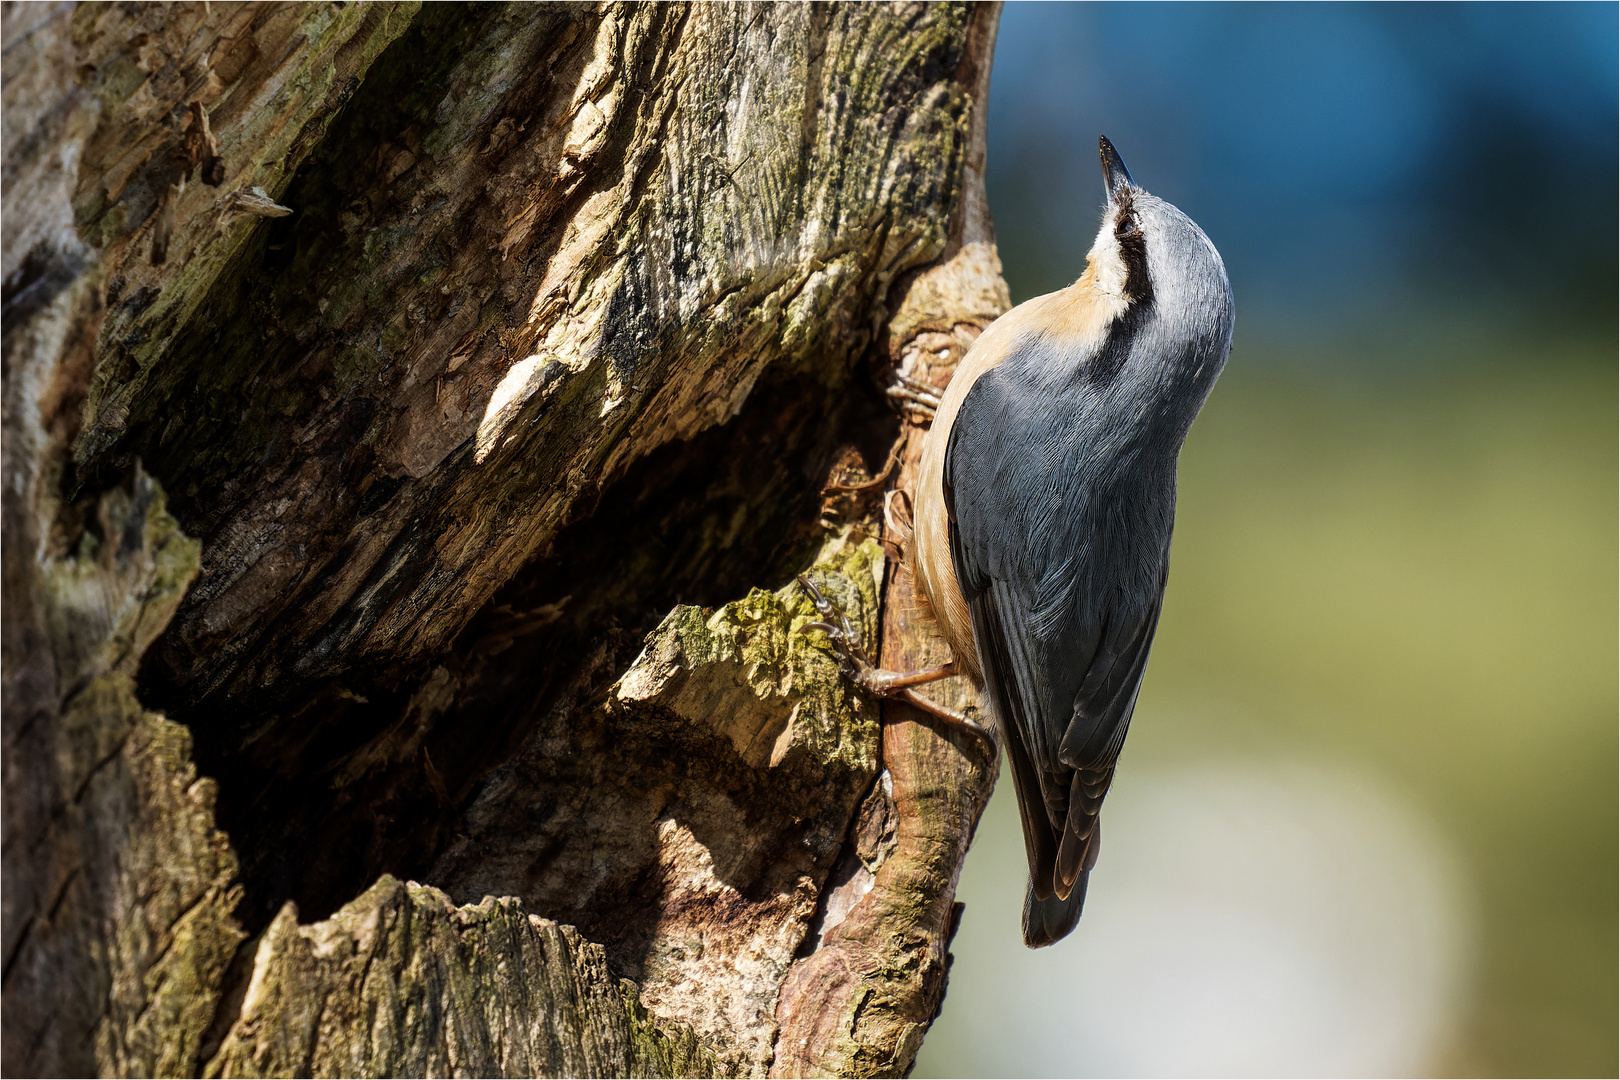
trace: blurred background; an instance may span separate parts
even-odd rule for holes
[[[1223,252],[1238,302],[1232,359],[1185,447],[1171,579],[1152,660],[1104,819],[1106,840],[1079,931],[1050,950],[1025,951],[1018,932],[1025,867],[1011,785],[1003,776],[965,868],[958,898],[966,903],[946,1003],[920,1054],[916,1076],[1340,1075],[1613,1076],[1617,1071],[1617,288],[1617,9],[1615,5],[1009,5],[1003,13],[992,84],[988,182],[1002,259],[1015,302],[1067,285],[1082,271],[1102,206],[1095,138],[1108,133],[1139,182],[1198,220]]]

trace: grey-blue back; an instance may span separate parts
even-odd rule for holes
[[[1176,459],[1187,431],[1225,362],[1231,339],[1232,300],[1224,268],[1209,239],[1178,210],[1138,189],[1132,207],[1141,224],[1150,289],[1143,290],[1097,344],[1033,328],[968,390],[951,432],[944,473],[951,553],[957,581],[968,604],[985,681],[984,700],[1003,735],[1021,805],[1032,876],[1024,934],[1032,946],[1066,935],[1077,920],[1100,837],[1096,819],[1130,720],[1164,593],[1175,507]]]

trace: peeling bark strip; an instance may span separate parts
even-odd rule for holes
[[[903,1075],[944,994],[956,875],[995,768],[900,710],[878,712],[843,680],[793,575],[805,571],[897,665],[933,648],[903,567],[883,557],[876,476],[889,458],[909,484],[921,430],[899,427],[881,392],[892,367],[936,383],[1006,301],[983,204],[984,109],[996,8],[956,4],[4,4],[3,748],[3,1071],[7,1074]]]

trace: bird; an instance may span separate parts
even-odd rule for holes
[[[1167,583],[1180,449],[1231,350],[1234,299],[1222,258],[1206,234],[1179,209],[1138,186],[1106,135],[1098,144],[1107,204],[1083,274],[1071,286],[1018,305],[989,326],[964,356],[939,400],[922,451],[907,558],[954,660],[923,673],[884,672],[853,655],[859,683],[882,696],[898,696],[1005,747],[1021,816],[1029,872],[1023,914],[1023,941],[1032,949],[1060,941],[1076,927],[1100,848],[1100,814],[1136,703]],[[930,702],[912,688],[952,673],[973,682],[992,736],[966,717]],[[848,652],[848,624],[819,624]]]
[[[944,393],[923,447],[909,561],[961,672],[972,682],[1007,755],[1021,816],[1029,869],[1023,920],[1024,943],[1033,948],[1053,944],[1075,929],[1100,847],[1100,813],[1136,703],[1167,584],[1180,449],[1229,355],[1234,321],[1233,294],[1222,258],[1203,230],[1177,208],[1138,186],[1105,135],[1098,142],[1107,205],[1084,272],[1071,286],[1023,303],[994,322],[965,355]]]

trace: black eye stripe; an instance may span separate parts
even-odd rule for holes
[[[1151,302],[1153,291],[1147,267],[1146,242],[1134,209],[1134,189],[1127,187],[1118,196],[1115,234],[1121,257],[1126,269],[1125,294],[1137,304]]]
[[[1122,260],[1126,268],[1125,292],[1133,301],[1142,302],[1152,300],[1152,286],[1148,272],[1145,236],[1132,220],[1132,228],[1117,230],[1116,234]]]

